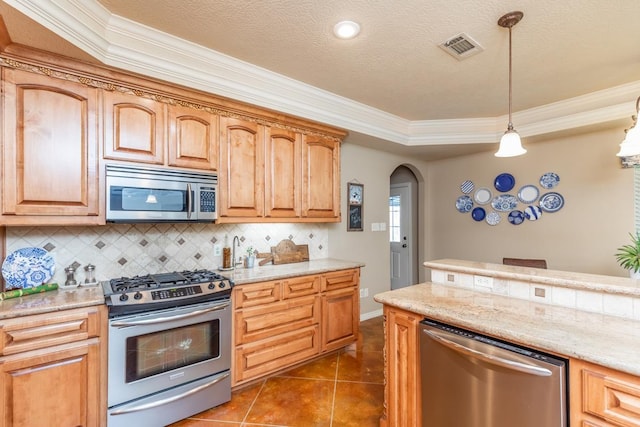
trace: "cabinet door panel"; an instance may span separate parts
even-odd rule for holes
[[[334,218],[339,221],[340,213],[340,197],[339,193],[340,183],[339,169],[340,161],[339,154],[340,142],[325,138],[306,135],[304,139],[303,150],[303,185],[302,216],[310,218]]]
[[[301,133],[272,128],[267,128],[265,166],[265,217],[300,217],[301,188]]]
[[[322,285],[322,291],[330,291],[339,289],[347,287],[351,287],[359,284],[359,269],[350,269],[352,270],[336,271],[338,272],[327,273],[324,275],[324,279]]]
[[[24,215],[98,216],[97,140],[97,90],[75,83],[12,69],[3,69],[4,112],[4,140],[3,214]]]
[[[236,383],[252,379],[291,365],[314,356],[320,352],[318,325],[308,327],[248,344],[236,348],[235,355],[234,382]]]
[[[0,322],[0,355],[7,355],[50,347],[56,345],[79,341],[98,336],[100,332],[101,314],[100,309],[96,307],[60,311],[55,317],[48,314],[43,314],[7,319]]]
[[[318,296],[308,296],[257,307],[248,308],[237,312],[235,319],[236,333],[236,344],[241,344],[266,338],[282,333],[318,323],[320,315],[320,301]]]
[[[282,286],[280,281],[272,281],[268,282],[263,282],[245,285],[240,285],[233,288],[233,302],[236,309],[266,304],[278,301],[282,298]]]
[[[111,159],[158,164],[164,164],[165,116],[165,105],[153,100],[115,92],[105,92],[105,140],[104,155],[105,159]]]
[[[263,216],[264,208],[264,127],[255,123],[226,117],[220,118],[221,128],[219,182],[219,202],[219,221],[224,221],[224,217],[246,217],[253,218]]]
[[[305,276],[286,279],[282,282],[284,297],[285,299],[296,298],[301,296],[315,294],[319,292],[321,287],[321,276],[315,275],[311,275],[309,276]]]
[[[99,348],[98,339],[89,341],[6,357],[2,359],[0,396],[2,425],[7,427],[58,426],[100,426],[100,402],[99,369]]]
[[[173,166],[207,170],[216,170],[218,161],[217,156],[218,117],[208,112],[180,106],[169,106],[169,166]]]
[[[356,341],[358,336],[359,324],[359,316],[358,291],[357,287],[352,287],[329,292],[323,293],[322,298],[322,351],[328,351],[342,347]]]

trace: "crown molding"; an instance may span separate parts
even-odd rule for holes
[[[3,0],[8,4],[107,65],[138,73],[255,105],[327,124],[406,146],[487,143],[497,142],[506,129],[507,116],[464,119],[410,121],[281,75],[112,14],[96,0],[52,0],[44,2],[35,2],[28,0]],[[630,117],[635,111],[636,94],[640,92],[640,81],[513,113],[513,125],[523,137],[534,136],[609,122]]]

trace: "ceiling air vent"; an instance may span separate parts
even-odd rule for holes
[[[444,50],[451,55],[459,60],[465,59],[483,51],[482,46],[476,41],[468,35],[464,33],[461,33],[452,37],[439,45]]]

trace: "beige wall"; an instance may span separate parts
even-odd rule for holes
[[[430,200],[427,215],[431,237],[429,241],[430,255],[434,258],[456,258],[500,263],[503,257],[546,258],[550,269],[625,276],[626,272],[618,266],[613,255],[618,247],[627,241],[627,234],[633,231],[633,169],[621,169],[616,153],[624,132],[623,127],[608,130],[552,139],[527,145],[528,154],[515,158],[499,159],[488,153],[437,162],[429,165]],[[458,214],[453,203],[461,193],[459,186],[467,178],[477,185],[491,187],[495,176],[503,172],[509,172],[516,178],[515,195],[522,184],[537,184],[542,173],[555,172],[560,176],[560,182],[556,189],[565,199],[565,206],[556,213],[543,213],[541,219],[516,226],[507,223],[506,214],[499,225],[493,226],[473,221],[469,214]]]
[[[364,185],[364,232],[346,232],[346,220],[329,226],[329,256],[363,262],[361,286],[369,289],[369,297],[361,300],[361,313],[365,315],[381,308],[371,296],[390,289],[388,232],[372,232],[372,222],[388,222],[389,177],[396,167],[403,164],[413,168],[419,180],[421,206],[420,231],[423,241],[419,256],[421,260],[455,258],[500,263],[503,256],[545,258],[552,269],[611,275],[626,276],[627,272],[618,266],[613,255],[617,247],[627,242],[628,233],[633,231],[633,169],[621,169],[616,153],[625,128],[616,128],[558,137],[527,144],[528,153],[522,157],[501,159],[488,152],[429,163],[347,143],[342,146],[341,184],[345,192],[347,182],[357,180]],[[493,187],[493,179],[501,172],[509,172],[516,178],[515,195],[522,184],[537,184],[542,173],[555,172],[560,176],[560,183],[555,189],[564,196],[565,205],[559,212],[544,213],[540,220],[515,226],[508,223],[505,214],[500,224],[491,227],[485,222],[474,222],[469,214],[460,214],[455,208],[455,200],[461,195],[460,184],[469,178],[478,186]],[[346,219],[346,195],[342,194],[342,216]],[[428,278],[427,270],[420,268],[420,282]]]
[[[344,193],[340,196],[343,222],[329,225],[329,257],[358,261],[367,265],[361,270],[361,288],[369,288],[369,297],[361,300],[361,315],[381,310],[381,305],[372,300],[374,294],[390,290],[390,250],[388,228],[384,231],[371,231],[371,223],[384,223],[388,225],[388,204],[390,177],[395,168],[404,164],[413,169],[419,181],[427,174],[427,163],[417,162],[412,159],[348,143],[342,144],[341,187]],[[357,181],[364,184],[363,232],[347,232],[346,213],[346,188],[349,181]],[[425,281],[425,271],[422,267],[420,281]],[[419,257],[425,259],[424,248],[421,247]],[[419,187],[424,188],[424,183],[419,182]],[[418,194],[421,200],[425,199],[424,195]]]

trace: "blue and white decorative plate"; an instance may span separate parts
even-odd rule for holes
[[[492,194],[490,190],[487,188],[483,187],[478,189],[477,190],[474,195],[474,199],[478,204],[483,205],[488,204],[491,200]]]
[[[509,213],[508,218],[509,223],[510,223],[514,225],[520,225],[525,220],[525,216],[523,212],[519,210],[514,210]]]
[[[554,187],[558,184],[560,180],[559,176],[555,173],[551,172],[543,174],[540,178],[540,184],[543,188],[548,189],[550,189]]]
[[[462,213],[466,213],[470,212],[473,206],[473,202],[470,196],[464,195],[465,196],[460,196],[456,201],[456,209],[460,212]]]
[[[507,192],[514,188],[515,183],[515,179],[512,174],[506,173],[502,173],[495,178],[494,182],[494,186],[498,191],[503,192]]]
[[[472,181],[468,180],[467,180],[463,182],[460,187],[462,192],[465,194],[467,194],[474,190],[474,184]]]
[[[508,194],[503,194],[505,195],[500,195],[494,198],[491,202],[492,207],[497,211],[504,212],[508,212],[515,209],[517,205],[517,200],[515,196]]]
[[[553,192],[549,192],[540,197],[539,205],[542,210],[546,212],[556,212],[562,208],[564,204],[564,198],[559,193]]]
[[[534,205],[532,205],[525,208],[524,213],[525,217],[530,221],[534,221],[540,218],[542,214],[542,210],[538,206]]]
[[[473,219],[476,221],[482,221],[486,216],[486,212],[484,208],[480,207],[477,207],[473,209],[471,214]]]
[[[6,286],[7,290],[16,289],[25,289],[41,285],[52,279],[55,269],[55,262],[51,255],[44,249],[36,247],[28,247],[19,249],[10,254],[4,261],[2,265],[2,275],[6,282]]]
[[[494,211],[491,211],[486,217],[486,222],[490,225],[494,226],[498,224],[500,222],[501,218],[500,214]]]
[[[523,203],[528,204],[533,202],[537,199],[539,195],[539,191],[537,187],[533,185],[525,185],[519,189],[517,196],[519,200]]]

